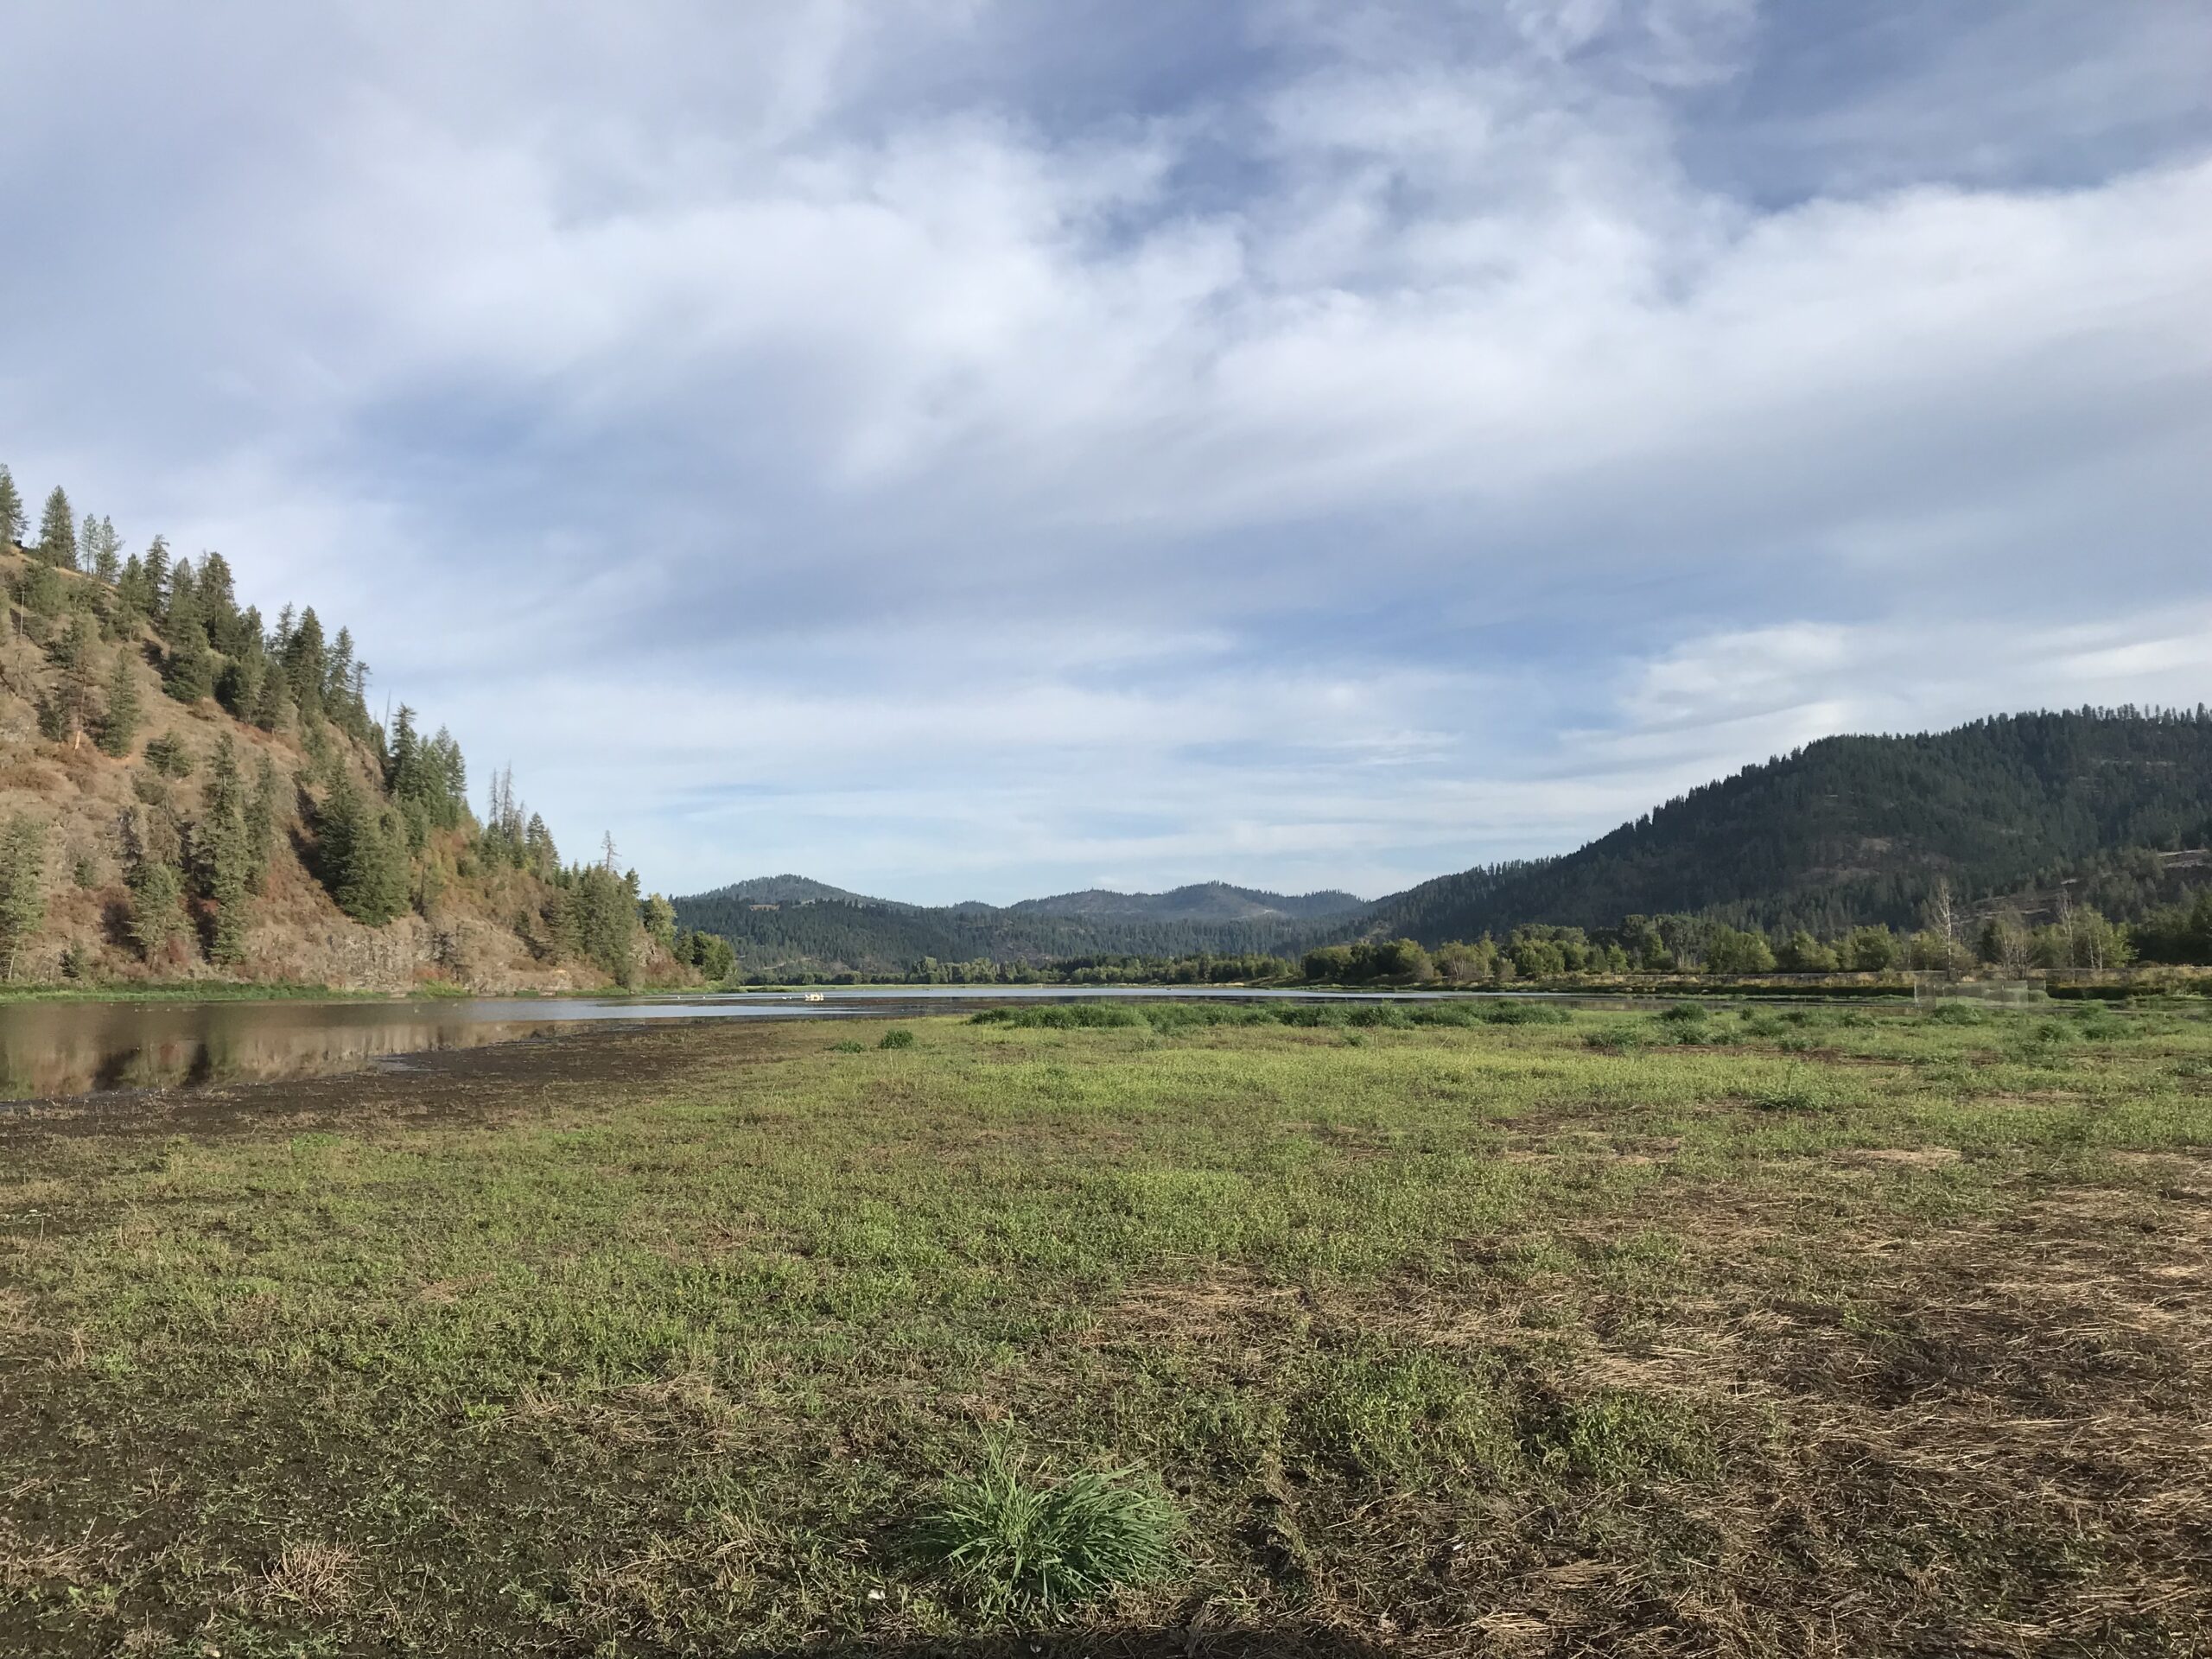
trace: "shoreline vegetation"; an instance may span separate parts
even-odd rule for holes
[[[616,988],[480,989],[448,981],[422,979],[405,989],[378,990],[315,983],[226,981],[0,983],[0,1004],[48,1001],[168,1002],[281,1001],[396,1001],[487,1000],[524,1001],[798,994],[822,989],[897,991],[947,987],[988,995],[995,988],[1024,991],[1216,990],[1359,993],[1419,992],[1482,996],[1853,1000],[1969,999],[2096,1000],[2212,996],[2212,971],[2176,964],[2142,964],[2127,969],[2031,972],[2016,978],[1916,973],[1849,975],[1700,975],[1682,973],[1569,975],[1465,980],[1403,977],[1314,979],[1299,976],[1193,982],[1145,978],[1054,978],[1034,973],[988,981],[837,975],[830,978]]]
[[[1256,1006],[1176,1001],[1018,1007],[865,1023],[677,1023],[441,1054],[416,1068],[0,1118],[0,1649],[70,1659],[409,1651],[572,1654],[1268,1654],[1281,1659],[1583,1653],[2044,1652],[2185,1654],[2212,1644],[2212,1459],[2201,1429],[2212,1385],[2212,1008],[2186,1007],[1577,1008],[1504,1001]]]

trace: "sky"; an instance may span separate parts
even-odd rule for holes
[[[499,766],[574,856],[609,832],[649,887],[682,893],[782,870],[921,903],[1206,880],[1378,895],[1448,869],[1564,850],[1700,782],[1835,732],[1931,729],[2004,709],[2212,698],[2212,12],[2196,0],[1757,5],[1746,0],[873,0],[584,5],[13,1],[0,133],[0,455],[35,505],[56,481],[127,538],[223,551],[264,610],[303,601],[359,639],[376,710],[403,699],[461,741],[476,792]]]

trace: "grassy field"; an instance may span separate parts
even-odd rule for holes
[[[0,1120],[0,1653],[32,1655],[664,1654],[2205,1654],[2212,1646],[2212,1027],[2198,1011],[1592,1013],[1517,1023],[1295,1025],[1216,1007],[1116,1026],[1027,1024],[1118,1013],[911,1020],[903,1048],[872,1023],[604,1032],[452,1058],[430,1070]],[[1089,1527],[1105,1583],[1014,1571],[995,1532]]]

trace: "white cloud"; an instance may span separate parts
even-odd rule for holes
[[[2139,39],[2085,65],[2009,35],[2002,87],[1936,41],[1923,80],[2005,129],[2001,176],[1947,126],[1874,157],[1866,113],[1895,102],[1892,83],[1831,88],[1800,129],[1763,113],[1731,147],[1724,85],[1753,104],[1793,47],[1789,16],[1714,0],[1486,9],[1375,5],[1256,11],[1173,96],[1063,97],[1050,78],[1126,61],[1105,48],[1044,61],[1003,7],[819,4],[741,14],[666,3],[548,23],[531,8],[270,9],[236,37],[149,9],[136,37],[75,10],[35,16],[18,60],[42,67],[0,117],[0,181],[44,256],[0,274],[0,306],[46,322],[5,370],[10,407],[41,412],[6,456],[27,486],[58,474],[130,531],[226,549],[253,597],[303,596],[354,623],[367,658],[486,765],[512,757],[573,837],[601,814],[659,879],[683,887],[773,863],[939,898],[952,870],[1004,897],[1086,870],[1384,886],[1503,852],[1551,850],[1717,768],[1847,725],[1916,725],[2026,702],[2182,695],[2206,664],[2144,612],[2076,637],[2083,561],[2103,594],[2171,588],[2171,615],[2212,600],[2200,549],[2212,487],[2193,461],[2212,424],[2212,168],[2204,131],[2176,127],[2092,175],[2060,152],[2151,73]],[[1732,182],[1756,143],[1822,170],[1779,204]],[[2041,76],[2067,90],[2047,138],[2064,184],[2031,177],[2038,131],[2018,89]],[[71,88],[96,60],[116,99],[164,120],[87,126]]]

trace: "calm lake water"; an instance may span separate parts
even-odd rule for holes
[[[947,1004],[983,1005],[1010,1001],[1168,998],[1382,1000],[1434,994],[1261,992],[1204,988],[934,987],[823,988],[819,1000],[779,993],[632,999],[493,999],[385,1001],[25,1002],[0,1004],[0,1100],[20,1101],[122,1091],[307,1077],[349,1071],[404,1057],[518,1040],[589,1023],[734,1019],[836,1019],[944,1012]]]

